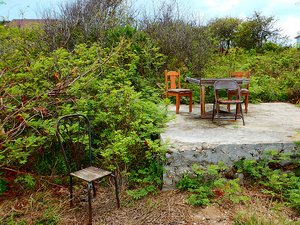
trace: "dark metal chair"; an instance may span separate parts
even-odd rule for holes
[[[59,141],[60,145],[66,164],[68,170],[68,174],[70,179],[70,206],[73,207],[73,184],[72,177],[76,177],[88,182],[87,189],[88,193],[89,213],[89,224],[92,224],[92,217],[91,194],[91,189],[93,189],[93,195],[95,198],[96,194],[94,181],[104,177],[110,176],[114,179],[116,198],[118,208],[120,207],[119,194],[117,179],[115,175],[111,172],[92,166],[91,136],[91,132],[90,123],[87,117],[83,115],[79,114],[71,114],[59,118],[56,124],[56,134]]]
[[[227,106],[232,104],[236,105],[235,120],[236,120],[239,113],[241,117],[243,122],[243,126],[245,123],[242,109],[242,105],[243,101],[241,97],[241,91],[240,87],[236,81],[228,79],[220,79],[222,80],[217,80],[214,84],[214,93],[215,97],[214,98],[213,110],[212,121],[214,121],[215,114],[217,114],[218,122],[220,119],[220,105],[222,104],[227,105]],[[226,98],[222,98],[220,95],[221,90],[225,90],[226,94],[230,91],[236,93],[234,98],[228,99],[226,95]]]

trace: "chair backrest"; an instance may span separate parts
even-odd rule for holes
[[[236,81],[228,79],[219,79],[221,80],[217,80],[214,84],[215,98],[216,101],[219,97],[219,91],[221,90],[223,90],[228,91],[226,90],[234,91],[236,92],[236,96],[240,101],[241,97],[241,94],[240,87]]]
[[[166,91],[167,93],[168,89],[172,89],[181,88],[180,81],[180,70],[176,71],[169,71],[165,70],[164,72],[165,76],[165,83],[166,87]]]
[[[250,70],[244,71],[234,71],[230,70],[230,78],[246,78],[250,79]],[[244,86],[246,87],[244,88],[249,89],[249,83]]]
[[[91,132],[90,123],[87,117],[83,115],[79,114],[73,114],[69,115],[63,116],[58,119],[56,126],[56,133],[67,167],[69,174],[73,171],[79,170],[88,165],[91,166],[92,162],[91,143]]]

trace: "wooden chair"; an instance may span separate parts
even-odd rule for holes
[[[89,213],[89,224],[92,224],[92,217],[91,194],[91,188],[93,191],[93,196],[96,197],[96,193],[94,181],[105,177],[110,176],[114,179],[117,207],[120,207],[118,184],[115,176],[112,172],[108,171],[92,166],[91,138],[91,132],[90,123],[87,117],[83,115],[79,114],[71,114],[59,118],[56,124],[56,133],[65,161],[67,167],[68,173],[70,180],[70,206],[73,207],[73,182],[71,178],[76,177],[85,181],[88,183],[87,188],[88,195]]]
[[[180,98],[183,96],[189,96],[189,112],[192,112],[192,91],[189,89],[182,89],[180,83],[180,70],[176,71],[169,71],[165,70],[164,72],[165,76],[166,93],[166,97],[173,96],[177,97],[176,98],[176,114],[180,113],[179,112],[180,104]]]
[[[236,71],[234,72],[230,70],[230,78],[246,78],[250,79],[250,70],[246,71]],[[249,83],[247,84],[245,84],[244,87],[241,88],[241,95],[245,97],[245,110],[246,114],[248,112],[249,96]],[[228,99],[231,99],[231,97],[237,95],[234,92],[229,90],[228,93]],[[227,106],[228,111],[230,111],[230,105]]]
[[[238,114],[241,114],[242,121],[244,126],[245,124],[242,108],[242,103],[243,103],[241,95],[241,90],[239,85],[236,81],[228,79],[220,79],[222,80],[217,80],[214,84],[214,99],[213,110],[212,121],[214,121],[215,113],[217,116],[219,122],[220,118],[220,105],[223,104],[228,106],[228,105],[232,104],[236,105],[235,120],[237,119]],[[221,97],[220,93],[222,90],[226,93],[229,90],[234,91],[232,92],[236,94],[234,99],[225,99]]]

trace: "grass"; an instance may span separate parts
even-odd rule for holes
[[[52,190],[38,190],[31,192],[26,192],[23,196],[19,196],[14,198],[5,200],[0,206],[0,224],[55,224],[59,224],[61,215],[65,210],[63,210],[66,201],[68,201],[67,198],[63,199],[57,199],[54,197],[55,195]]]
[[[255,225],[280,224],[299,225],[300,215],[295,213],[292,209],[286,207],[284,203],[275,202],[266,195],[260,192],[253,187],[243,187],[244,191],[251,200],[250,202],[242,203],[223,202],[222,204],[215,203],[206,207],[194,207],[188,204],[186,200],[188,193],[175,190],[160,192],[156,195],[151,195],[137,201],[128,196],[124,190],[121,191],[121,209],[117,209],[114,196],[113,187],[104,187],[97,185],[97,196],[92,203],[93,209],[93,220],[94,224],[114,224],[118,225],[143,224],[179,224],[184,222],[186,224],[214,224],[221,220],[223,224],[257,224]],[[48,184],[45,184],[35,191],[30,190],[22,193],[18,196],[7,198],[0,203],[0,224],[81,224],[88,219],[88,203],[80,201],[80,197],[85,193],[80,190],[79,185],[76,191],[75,205],[71,209],[69,205],[68,187],[54,187]]]
[[[291,209],[287,207],[287,203],[283,202],[274,201],[271,197],[257,191],[257,189],[253,186],[246,190],[251,197],[251,203],[244,206],[240,208],[234,217],[233,222],[234,220],[234,225],[300,225],[300,215]]]

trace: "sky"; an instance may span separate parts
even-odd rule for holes
[[[177,0],[182,10],[188,14],[192,14],[200,18],[205,21],[208,21],[213,18],[230,16],[231,17],[245,18],[253,16],[254,11],[261,12],[263,16],[273,16],[277,20],[276,25],[277,27],[282,29],[282,33],[288,36],[293,44],[295,42],[295,38],[300,30],[300,0]],[[7,19],[5,20],[20,19],[24,18],[28,19],[41,18],[41,13],[44,9],[57,7],[61,2],[69,2],[73,0],[0,0],[5,2],[5,4],[0,4],[0,20]],[[138,8],[149,9],[150,11],[154,4],[158,4],[159,0],[132,0]]]

